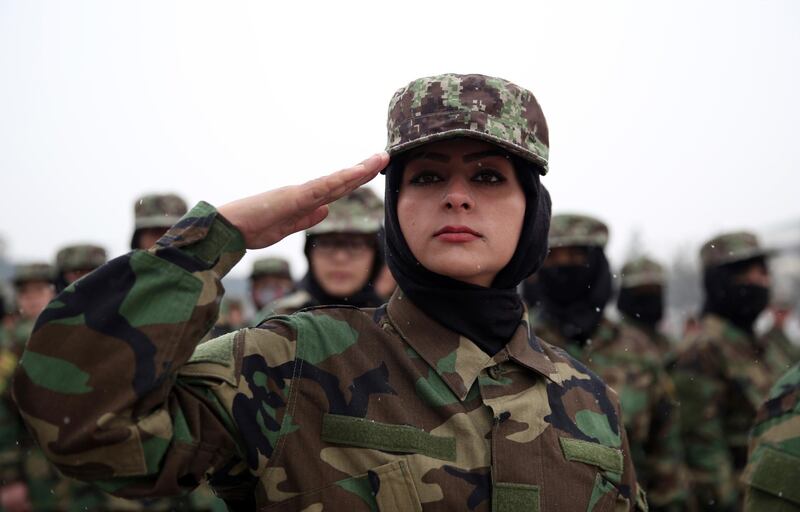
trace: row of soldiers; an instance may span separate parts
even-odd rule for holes
[[[769,504],[792,495],[791,463],[800,451],[784,450],[783,414],[797,405],[798,372],[781,380],[771,393],[769,388],[800,359],[800,352],[777,327],[763,337],[755,335],[753,324],[768,303],[770,282],[768,259],[771,253],[760,246],[755,236],[745,231],[720,235],[705,243],[700,251],[706,298],[698,325],[679,343],[672,343],[658,328],[663,313],[666,277],[663,267],[649,258],[639,258],[622,266],[617,304],[622,320],[612,322],[604,312],[613,295],[612,274],[605,250],[609,237],[608,227],[595,217],[571,214],[553,216],[549,238],[550,252],[542,269],[520,290],[529,304],[531,323],[540,337],[564,349],[593,370],[619,393],[638,478],[647,492],[651,510],[735,510],[740,508],[748,484],[750,504]],[[385,302],[395,285],[384,263],[381,239],[382,201],[364,187],[331,205],[328,219],[308,230],[304,250],[309,270],[299,282],[293,283],[288,262],[277,257],[256,260],[250,279],[251,299],[256,310],[253,325],[274,314],[287,314],[311,306],[334,304],[373,307]],[[51,274],[45,265],[21,267],[15,278],[20,318],[6,329],[2,367],[9,376],[35,317],[52,297]],[[175,196],[151,196],[138,202],[132,248],[149,247],[186,211],[185,204]],[[56,287],[63,287],[104,262],[106,254],[98,247],[84,246],[64,249],[57,258]],[[26,482],[32,502],[37,484],[55,487],[55,483],[19,464],[19,453],[32,460],[35,449],[21,442],[21,449],[3,451],[4,483]],[[242,304],[229,300],[208,339],[235,329],[245,324]],[[759,446],[747,471],[748,434],[757,419],[756,433],[764,433],[771,442]],[[161,500],[166,509],[205,510],[214,505],[182,500]],[[66,510],[65,501],[55,502],[50,492],[50,505],[36,505],[35,510]],[[109,501],[73,509],[124,510]],[[12,446],[13,428],[4,436],[5,446]],[[13,413],[13,403],[5,393],[6,408]],[[766,408],[756,413],[767,396],[771,399]],[[3,421],[12,425],[10,412]]]

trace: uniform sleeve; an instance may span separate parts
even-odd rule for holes
[[[723,419],[725,414],[726,388],[723,370],[711,346],[698,341],[677,356],[673,376],[680,404],[680,428],[692,490],[700,510],[733,510],[738,499],[732,457],[727,443]]]
[[[656,375],[649,433],[645,448],[645,466],[649,471],[639,476],[647,491],[651,511],[659,511],[686,510],[689,494],[687,469],[685,464],[684,451],[680,436],[680,414],[677,406],[675,388],[672,380],[665,371],[659,368]]]
[[[128,497],[177,495],[194,488],[206,473],[227,474],[244,459],[246,451],[231,411],[231,400],[240,384],[234,371],[237,359],[205,361],[214,370],[184,376],[184,369],[197,344],[214,324],[223,292],[220,280],[245,253],[241,234],[205,202],[196,205],[148,251],[136,251],[113,260],[70,286],[55,298],[39,318],[15,376],[14,392],[22,417],[48,457],[65,475],[99,484],[109,492]],[[235,335],[213,346],[235,346]]]

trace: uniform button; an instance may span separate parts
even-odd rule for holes
[[[496,365],[496,366],[491,367],[488,369],[488,373],[491,378],[495,380],[499,380],[502,374],[502,370],[500,365]]]

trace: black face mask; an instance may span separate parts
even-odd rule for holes
[[[498,273],[490,287],[477,286],[432,272],[421,265],[410,250],[402,234],[397,214],[397,202],[405,165],[402,156],[395,158],[386,170],[385,212],[386,260],[399,287],[413,303],[430,317],[449,329],[469,338],[485,352],[493,355],[505,346],[520,324],[524,308],[521,298],[516,289],[519,284],[538,269],[547,253],[547,235],[549,228],[551,206],[549,194],[539,180],[539,170],[534,164],[511,156],[518,180],[526,197],[526,209],[519,241],[514,254],[508,264]]]
[[[747,266],[752,265],[754,261],[750,261],[716,267],[706,268],[704,277],[706,292],[706,302],[704,310],[718,315],[730,321],[735,325],[745,331],[752,334],[754,321],[767,306],[769,302],[769,288],[758,285],[737,283],[736,278]],[[755,261],[764,264],[762,258]]]
[[[586,265],[550,266],[541,269],[539,276],[542,286],[543,298],[541,315],[545,321],[553,324],[565,338],[582,343],[591,337],[603,318],[603,312],[612,292],[610,267],[603,251],[600,247],[588,247],[587,252],[588,261]]]
[[[644,291],[636,288],[622,288],[619,293],[617,304],[619,311],[629,319],[635,322],[643,324],[648,328],[655,329],[662,318],[664,308],[663,293],[661,289]]]

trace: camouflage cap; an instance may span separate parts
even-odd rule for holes
[[[362,187],[329,205],[329,214],[323,221],[307,230],[307,235],[317,235],[333,233],[375,234],[380,230],[383,218],[383,202],[370,188]]]
[[[13,281],[14,286],[18,286],[26,282],[37,281],[41,281],[52,282],[55,275],[52,265],[45,263],[29,263],[15,266]]]
[[[135,225],[136,230],[148,228],[168,228],[175,224],[187,211],[187,206],[184,200],[175,194],[151,194],[140,197],[134,205]]]
[[[701,260],[704,267],[718,266],[759,257],[763,257],[770,256],[773,252],[760,246],[759,242],[755,234],[744,231],[733,232],[721,234],[706,242],[702,247],[700,253]]]
[[[559,214],[553,216],[551,220],[548,240],[550,248],[580,246],[596,246],[604,249],[608,241],[609,233],[607,225],[598,219],[589,216],[577,214]]]
[[[254,279],[263,276],[275,276],[291,278],[290,267],[289,262],[283,258],[275,257],[265,257],[254,262],[251,274],[250,279]]]
[[[104,264],[107,260],[107,255],[105,249],[99,246],[90,244],[79,244],[65,247],[58,251],[56,258],[56,267],[58,272],[64,272],[76,270],[92,270]]]
[[[642,256],[629,261],[624,264],[621,270],[621,288],[629,288],[650,285],[664,286],[666,279],[665,271],[662,265],[655,261],[647,257]]]
[[[546,174],[548,170],[549,138],[545,117],[534,95],[529,91],[503,79],[476,74],[444,74],[417,79],[395,93],[390,103],[387,123],[388,139],[386,150],[393,156],[426,143],[459,136],[471,137],[493,143],[539,166],[541,174]]]

